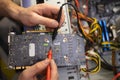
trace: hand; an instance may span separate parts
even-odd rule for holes
[[[23,23],[24,25],[29,26],[34,26],[40,24],[44,25],[48,27],[53,28],[57,27],[59,24],[59,26],[63,23],[64,19],[65,18],[63,12],[62,15],[61,19],[60,24],[56,21],[57,16],[60,8],[56,6],[50,5],[44,3],[40,4],[37,4],[33,6],[26,8],[24,8],[15,4],[15,3],[11,1],[13,0],[0,0],[0,8],[1,12],[0,13],[0,18],[1,16],[4,17],[9,17],[19,21]]]
[[[54,28],[58,26],[59,24],[56,20],[58,13],[60,8],[56,6],[50,5],[43,3],[44,4],[40,4],[27,8],[25,8],[21,9],[18,15],[19,16],[18,19],[25,25],[30,26],[34,26],[38,24],[41,24],[51,28]],[[64,15],[62,12],[62,16],[61,19],[60,24],[62,24],[64,20]]]
[[[44,75],[42,74],[50,63],[51,67],[51,80],[58,80],[58,76],[57,67],[54,61],[55,60],[51,60],[51,62],[49,59],[45,59],[47,60],[44,60],[40,62],[39,62],[27,69],[23,71],[20,75],[18,80],[37,80],[37,77],[35,77],[39,74]],[[44,76],[42,77],[44,78],[40,79],[41,80],[46,80]]]

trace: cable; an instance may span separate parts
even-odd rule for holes
[[[60,21],[62,14],[62,12],[63,4],[60,8],[58,15],[57,21],[58,21],[59,24],[60,22]],[[56,39],[58,28],[59,30],[59,25],[56,29],[55,27],[52,37],[52,41],[54,41],[55,37]]]
[[[88,53],[86,55],[89,57],[86,59],[91,60],[92,60],[98,65],[95,67],[90,69],[84,68],[80,69],[85,72],[96,73],[100,71],[101,67],[101,61],[100,56],[96,53],[90,50],[86,52]]]
[[[120,77],[120,73],[116,73],[118,74],[114,76],[112,80],[116,80]]]
[[[106,41],[101,43],[102,45],[107,44],[112,44],[110,45],[114,44],[114,43]]]
[[[84,30],[83,25],[80,19],[83,19],[88,20],[89,19],[90,21],[90,18],[88,18],[79,12],[78,11],[79,22],[79,26],[80,24],[79,29],[81,29],[82,34],[83,33],[85,39],[86,37],[86,41],[87,39],[90,40],[92,42],[93,42],[92,38],[88,36],[86,32]],[[73,12],[73,16],[77,17],[76,16],[74,10]],[[91,20],[92,20],[92,19],[91,18]]]
[[[98,68],[96,68],[94,72],[96,73],[100,71],[101,67],[101,59],[99,55],[95,52],[91,50],[87,51],[88,55],[91,55],[95,58],[92,59],[96,58],[98,61]]]
[[[110,47],[110,49],[117,50],[120,48],[119,46],[120,44],[118,43],[105,41],[106,42],[102,42],[101,45],[103,46],[108,44],[112,45]],[[110,46],[105,46],[108,47]]]
[[[113,69],[116,68],[120,68],[120,66],[114,66],[110,64],[105,60],[101,54],[103,53],[98,52],[94,47],[95,52],[96,50],[99,56],[100,56],[103,61],[103,63],[104,63],[108,66]]]
[[[78,0],[74,0],[76,6],[79,11],[80,8],[80,4]]]
[[[102,30],[99,24],[98,23],[97,19],[96,18],[92,18],[88,17],[85,15],[79,12],[78,11],[79,20],[80,28],[82,32],[86,38],[87,39],[89,40],[87,41],[92,41],[90,42],[94,43],[97,42],[95,43],[100,43],[102,40]],[[82,21],[86,21],[90,27],[88,27],[89,29],[89,33],[86,32],[82,23]],[[73,17],[76,17],[75,11],[73,11]]]
[[[102,30],[99,24],[98,23],[97,19],[95,18],[93,18],[94,21],[92,23],[90,27],[91,30],[90,31],[89,36],[93,36],[92,37],[94,41],[95,42],[99,43],[98,42],[100,43],[102,40]]]
[[[79,17],[77,12],[78,12],[77,8],[73,5],[70,3],[66,3],[62,4],[62,6],[60,8],[58,16],[57,21],[60,22],[62,11],[63,6],[67,4],[68,5],[72,6],[74,9],[76,13],[77,17],[77,25],[79,30],[83,36],[84,36],[84,35],[81,30],[79,26],[80,26],[79,23]],[[54,40],[57,35],[57,30],[60,28],[58,27],[56,28],[55,28],[53,33],[52,40]]]
[[[98,67],[99,63],[96,58],[93,58],[89,57],[91,58],[87,60],[91,60],[94,61],[97,65],[94,67],[89,69],[87,68],[82,68],[81,70],[85,72],[96,73],[98,71]]]

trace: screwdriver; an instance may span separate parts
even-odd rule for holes
[[[50,63],[47,68],[47,80],[50,80],[51,78],[51,70]],[[51,61],[52,57],[52,51],[51,46],[48,52],[48,59],[50,59]]]

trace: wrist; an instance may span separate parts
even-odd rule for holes
[[[20,18],[19,13],[22,11],[23,7],[21,7],[16,4],[10,0],[1,0],[0,3],[1,6],[0,7],[1,11],[0,16],[2,16],[12,18],[16,20],[19,20],[19,16]]]
[[[16,4],[12,2],[7,6],[10,7],[6,9],[8,9],[7,12],[8,10],[7,14],[8,12],[8,17],[10,17],[16,20],[19,20],[20,17],[19,14],[24,8],[19,6]]]

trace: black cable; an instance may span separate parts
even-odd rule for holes
[[[54,41],[57,35],[57,32],[59,28],[59,25],[56,29],[55,27],[52,37],[52,41]],[[57,19],[58,23],[60,23],[60,21],[62,14],[62,10],[63,6],[61,6],[58,14],[58,18]]]
[[[110,64],[105,60],[101,54],[102,53],[99,53],[94,47],[95,51],[97,51],[98,54],[104,62],[102,62],[108,66],[113,69],[116,68],[120,68],[120,66],[114,66]]]
[[[98,66],[99,66],[99,62],[96,66],[86,70],[87,72],[91,72],[93,70]],[[96,63],[93,59],[92,61]],[[97,70],[98,70],[98,69],[97,68]]]
[[[112,71],[113,69],[113,68],[107,65],[106,66],[106,62],[105,64],[102,60],[101,63],[101,67],[107,70]]]
[[[61,18],[62,12],[62,10],[63,6],[67,5],[65,4],[72,6],[74,9],[76,13],[77,17],[77,26],[82,35],[84,36],[84,33],[83,35],[82,31],[79,26],[80,26],[79,21],[78,10],[77,9],[73,4],[69,3],[66,3],[62,4],[62,6],[61,6],[59,11],[57,20],[59,24]],[[59,25],[56,29],[55,27],[52,37],[53,42],[55,38],[56,38],[58,29],[59,29]]]

